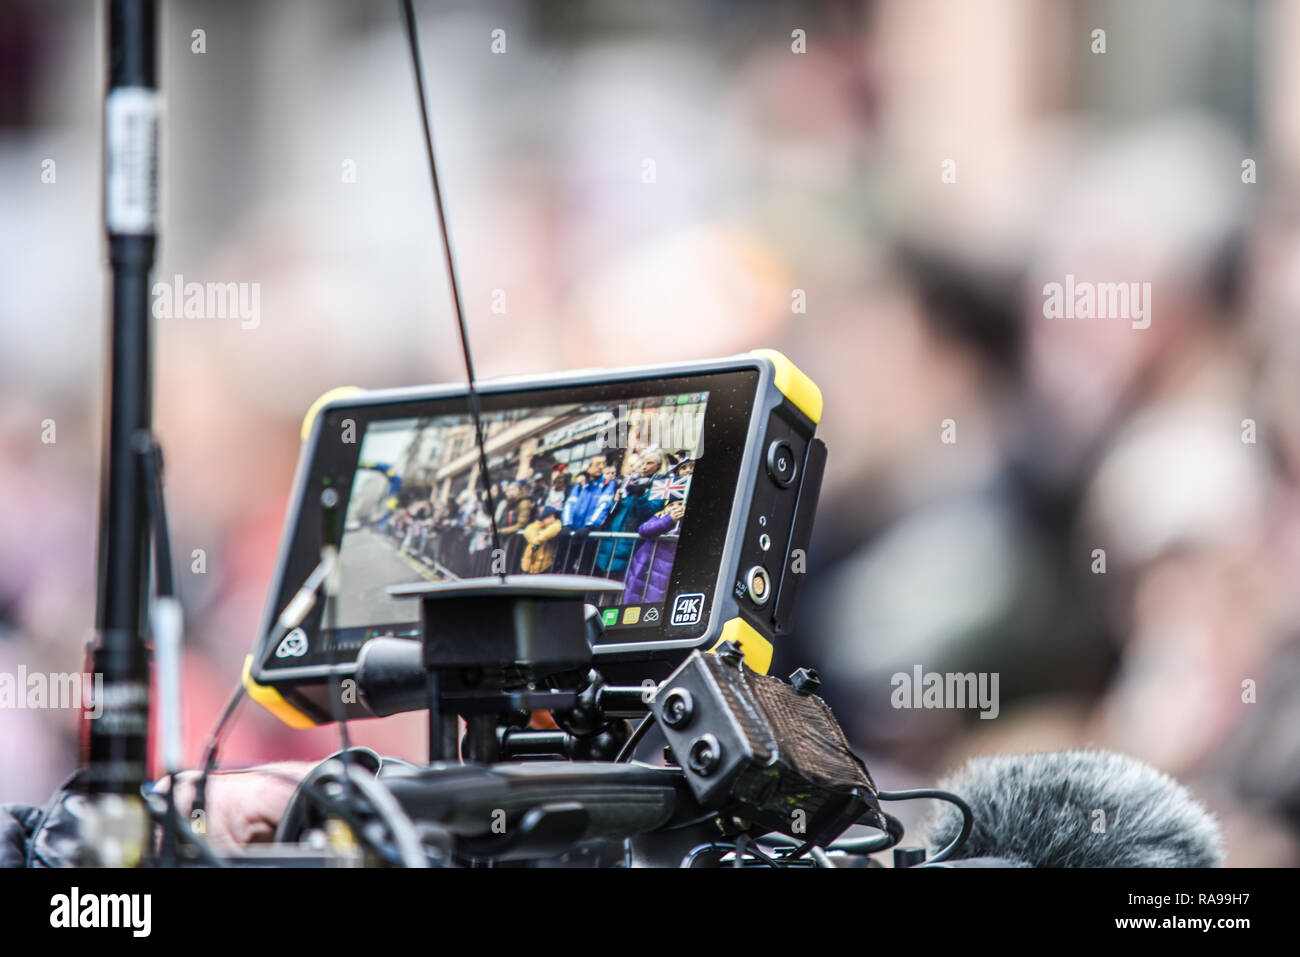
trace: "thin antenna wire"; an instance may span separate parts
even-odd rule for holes
[[[418,41],[416,23],[411,0],[402,0],[401,4],[414,72],[435,203],[442,237],[445,260],[468,381],[469,406],[474,427],[481,475],[487,496],[487,508],[495,558],[503,554],[495,514],[496,509],[481,420],[480,407],[468,338],[467,326],[461,300],[459,283],[440,186]],[[504,583],[506,577],[504,563],[499,576]]]

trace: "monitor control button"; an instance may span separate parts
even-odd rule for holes
[[[789,487],[794,481],[797,475],[798,467],[793,450],[788,442],[784,440],[775,440],[769,445],[766,462],[769,475],[776,484],[783,488]]]

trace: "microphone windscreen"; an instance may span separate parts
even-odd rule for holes
[[[975,758],[938,785],[968,801],[975,821],[969,839],[954,858],[995,857],[1009,859],[1029,867],[1214,867],[1223,864],[1222,835],[1216,819],[1175,780],[1136,759],[1098,749]],[[952,841],[959,833],[963,818],[955,807],[945,804],[929,821],[924,837],[932,855]]]

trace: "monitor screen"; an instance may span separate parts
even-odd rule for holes
[[[365,627],[372,634],[418,635],[418,601],[389,596],[390,585],[497,575],[580,574],[618,582],[624,589],[595,597],[606,629],[660,623],[684,519],[691,506],[692,476],[705,451],[703,440],[709,391],[616,400],[484,410],[481,419],[489,480],[482,482],[482,460],[468,412],[455,412],[418,418],[376,419],[365,426],[346,510],[340,556],[342,589],[332,626],[341,630]]]

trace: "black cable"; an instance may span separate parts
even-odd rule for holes
[[[702,816],[669,826],[658,829],[664,832],[679,830],[704,823],[718,817],[722,813],[716,810],[711,810]]]
[[[201,772],[195,786],[195,793],[191,809],[206,812],[208,779],[216,768],[221,742],[239,705],[244,699],[247,692],[241,677],[231,695],[221,716],[205,745]],[[317,586],[326,592],[326,612],[331,612],[336,624],[337,614],[336,603],[330,600],[326,581],[324,577]],[[278,621],[273,625],[271,647],[281,640],[288,631]],[[340,717],[336,708],[335,717],[339,721],[345,752],[349,747],[345,717]],[[336,683],[334,689],[335,704],[341,706],[341,685]],[[323,511],[328,512],[330,506],[323,502]],[[333,490],[327,490],[337,499],[338,493]],[[338,650],[331,644],[331,656]],[[325,513],[322,520],[328,520],[330,515]],[[323,536],[329,533],[323,525]],[[349,781],[345,786],[352,787]]]
[[[265,774],[295,784],[304,795],[320,809],[344,821],[361,842],[369,846],[383,858],[393,863],[406,863],[401,848],[389,849],[370,838],[366,833],[363,823],[351,809],[323,792],[320,788],[321,783],[299,778],[271,767],[256,767],[245,770],[253,773]],[[176,829],[178,835],[197,850],[202,861],[210,867],[229,867],[227,863],[220,858],[207,842],[189,829],[180,827],[178,818]],[[376,812],[397,840],[405,835],[396,831],[388,813],[389,808],[379,807],[372,798],[371,803]],[[362,773],[357,765],[344,766],[349,774]],[[168,791],[174,791],[175,783],[173,779]]]
[[[867,838],[857,838],[841,839],[827,846],[825,850],[836,851],[856,855],[868,855],[892,848],[900,842],[904,836],[904,829],[902,823],[891,815],[880,812],[885,825],[883,834]],[[768,834],[761,838],[762,843],[775,844],[798,850],[799,854],[807,853],[815,846],[810,842],[802,842],[782,834]],[[787,853],[783,857],[795,858],[796,854]],[[870,826],[878,826],[874,822],[870,822]]]
[[[159,860],[159,866],[168,867],[175,863],[179,863],[179,845],[183,838],[181,832],[179,816],[175,800],[174,787],[169,787],[165,799],[166,806],[162,822],[163,829]]]
[[[487,508],[495,555],[501,555],[501,544],[495,516],[496,509],[481,420],[479,397],[475,385],[475,377],[450,234],[448,227],[437,168],[415,18],[411,0],[402,0],[401,5],[415,79],[433,192],[443,243],[444,256],[467,376],[469,407],[475,431],[481,477],[487,493]],[[499,576],[503,582],[507,579],[504,563]]]
[[[152,434],[146,430],[138,430],[132,439],[143,470],[147,504],[153,532],[153,548],[154,601],[176,598],[175,577],[163,489],[163,468],[162,449]],[[165,800],[169,811],[162,820],[163,831],[159,859],[160,866],[167,867],[177,860],[178,846],[182,836],[172,830],[179,825],[179,817],[176,811],[174,789],[169,787]],[[170,774],[178,768],[167,768]],[[180,648],[175,648],[176,654],[180,655]]]
[[[354,765],[344,763],[343,768],[345,776],[355,779],[355,785],[369,803],[373,812],[388,830],[403,866],[409,868],[427,868],[428,862],[418,831],[409,815],[389,790],[376,779]]]
[[[173,833],[178,843],[182,842],[187,843],[196,849],[200,860],[209,867],[223,868],[228,866],[212,849],[209,844],[190,829],[183,827],[174,801],[175,779],[169,783],[167,800],[161,813],[151,809],[151,816],[158,818],[165,834]],[[184,859],[177,848],[176,859],[177,866],[183,866]]]
[[[702,854],[711,850],[729,851],[736,855],[732,867],[743,867],[743,856],[748,853],[771,867],[779,869],[785,866],[762,851],[748,841],[748,836],[742,833],[734,844],[724,841],[709,841],[695,846],[684,855],[678,866],[687,869],[692,868],[696,859]]]
[[[678,867],[684,869],[693,868],[695,859],[704,853],[711,850],[734,851],[735,845],[730,843],[717,841],[710,841],[695,846],[684,855],[679,863]]]
[[[857,855],[870,855],[892,848],[902,841],[904,834],[903,824],[896,818],[882,811],[880,815],[885,824],[884,834],[870,838],[840,840],[832,843],[827,849]]]
[[[815,842],[807,841],[800,844],[795,848],[781,855],[781,860],[792,860],[803,857],[806,854],[815,846]]]
[[[183,839],[180,833],[179,816],[175,801],[174,788],[169,787],[165,798],[166,808],[163,820],[163,831],[159,859],[160,866],[165,867],[171,866],[175,862],[179,862],[179,843]]]
[[[195,787],[195,794],[191,810],[206,811],[206,790],[208,778],[215,769],[221,740],[224,735],[234,713],[246,694],[242,679],[237,685],[205,746],[202,769]]]
[[[955,805],[963,816],[963,823],[959,834],[950,844],[928,859],[926,863],[940,862],[948,859],[963,847],[973,828],[973,813],[967,803],[958,795],[938,789],[916,789],[897,792],[877,791],[878,799],[886,801],[901,801],[919,799],[936,799]]]
[[[331,694],[331,712],[340,732],[341,752],[340,759],[345,767],[351,764],[350,754],[351,746],[346,713],[342,700],[342,679],[338,673],[338,600],[336,584],[341,572],[339,557],[341,550],[340,518],[337,512],[341,497],[337,489],[327,488],[321,494],[322,528],[322,562],[329,562],[329,569],[319,585],[323,596],[322,622],[330,637],[328,648]],[[353,790],[351,774],[344,773],[344,785],[347,790]],[[328,555],[328,549],[333,549],[333,556]]]
[[[631,759],[636,747],[648,732],[653,722],[653,714],[647,714],[642,720],[622,747],[614,759],[614,763],[620,763]]]
[[[321,785],[333,779],[325,777],[329,770],[323,763],[302,779],[273,768],[252,769],[296,784],[297,788],[289,803],[291,808],[299,791],[320,810],[341,820],[348,826],[358,841],[370,847],[386,861],[407,866],[418,866],[410,863],[409,850],[403,851],[406,825],[414,826],[405,811],[398,806],[394,809],[395,801],[389,802],[372,794],[368,786],[360,783],[350,790],[350,794],[361,793],[393,837],[395,844],[390,850],[368,834],[363,822],[352,808],[325,793]],[[366,771],[354,762],[348,764],[339,761],[348,776],[365,775]],[[374,786],[390,793],[374,780]],[[311,775],[319,772],[321,776],[314,779]]]
[[[148,431],[142,430],[135,433],[134,442],[145,473],[145,486],[148,508],[152,519],[153,531],[155,591],[156,597],[176,597],[175,578],[162,484],[163,461],[161,447]]]
[[[781,868],[787,866],[780,861],[776,860],[757,847],[756,843],[750,843],[747,841],[742,845],[740,841],[737,841],[738,855],[742,852],[747,853],[761,860],[771,867],[776,868]]]
[[[294,804],[300,791],[320,811],[327,815],[337,817],[347,825],[362,843],[368,843],[383,857],[396,861],[398,857],[372,841],[365,835],[362,821],[351,808],[321,790],[320,782],[309,777],[301,778],[270,768],[251,768],[247,770],[276,777],[295,784],[296,788],[286,807],[286,813]]]

